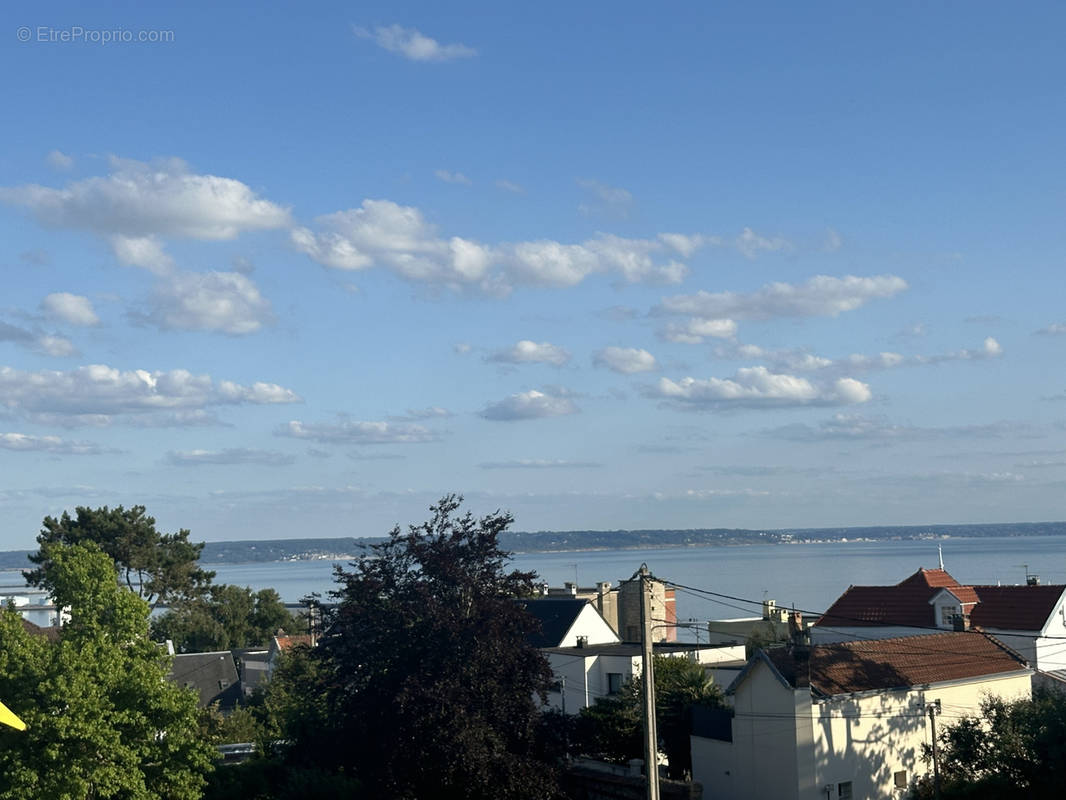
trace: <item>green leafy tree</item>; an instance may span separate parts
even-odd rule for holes
[[[666,755],[669,763],[668,772],[671,778],[684,779],[691,771],[690,735],[693,709],[697,705],[715,707],[723,705],[721,693],[700,664],[685,658],[655,655],[654,662],[657,726],[660,750]],[[639,677],[625,685],[617,695],[597,699],[592,706],[582,709],[577,727],[577,746],[582,752],[622,763],[634,758],[643,758],[642,681]]]
[[[496,513],[476,520],[470,513],[458,515],[461,499],[448,495],[432,508],[432,518],[404,533],[398,528],[350,571],[338,570],[337,608],[330,627],[315,655],[321,668],[327,721],[318,731],[285,731],[294,745],[289,755],[304,764],[316,760],[340,774],[355,776],[374,798],[460,798],[504,800],[551,797],[556,791],[552,769],[536,757],[536,736],[540,718],[536,696],[544,696],[552,677],[545,659],[527,640],[538,624],[516,600],[532,593],[534,573],[506,570],[508,554],[499,548],[499,535],[513,522],[509,514]]]
[[[148,637],[148,604],[118,583],[113,561],[93,543],[71,545],[50,544],[43,577],[59,604],[71,607],[71,617],[55,642],[27,633],[19,614],[10,608],[0,614],[0,696],[27,723],[27,731],[0,730],[0,800],[49,799],[195,800],[200,797],[214,753],[198,734],[196,696],[165,681],[169,659]]]
[[[199,567],[198,560],[204,544],[189,542],[190,531],[184,529],[172,534],[160,534],[155,527],[155,519],[147,514],[144,506],[104,508],[77,507],[75,518],[65,511],[60,517],[45,517],[37,541],[41,549],[28,557],[37,567],[22,574],[30,585],[53,589],[49,583],[51,550],[54,545],[70,545],[92,542],[110,557],[118,567],[121,581],[153,607],[160,602],[170,602],[178,598],[195,596],[206,590],[214,574]]]
[[[242,587],[226,584],[211,585],[206,594],[181,599],[165,613],[152,620],[152,635],[157,641],[172,640],[179,652],[203,652],[265,645],[280,627],[291,631],[296,621],[274,589],[253,590],[249,587]]]
[[[1066,693],[1037,689],[1031,698],[1010,702],[997,697],[988,697],[982,701],[980,715],[964,718],[943,727],[938,734],[939,756],[943,800],[996,800],[1021,796],[1043,798],[1060,797],[1066,784]],[[935,795],[932,776],[925,776],[916,783],[912,796],[918,798],[931,798]],[[927,748],[926,759],[931,761],[931,754]]]

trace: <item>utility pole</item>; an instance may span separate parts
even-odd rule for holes
[[[645,770],[647,777],[647,800],[659,800],[658,752],[653,664],[652,616],[651,611],[651,576],[646,564],[642,564],[634,578],[640,579],[641,601],[640,617],[641,621],[642,677],[644,706],[643,710],[645,743]]]
[[[939,767],[939,759],[936,730],[935,717],[941,712],[941,702],[938,698],[927,706],[930,721],[932,746],[931,747],[934,773],[934,796],[936,800],[941,800],[941,787]]]

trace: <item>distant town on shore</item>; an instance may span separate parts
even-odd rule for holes
[[[501,545],[512,552],[521,553],[667,548],[859,541],[912,540],[947,538],[1029,537],[1066,535],[1066,522],[1037,522],[1031,523],[946,524],[907,526],[882,526],[759,530],[718,528],[708,529],[585,530],[561,531],[505,532],[501,537]],[[357,557],[371,545],[384,539],[380,537],[343,537],[207,542],[200,559],[203,564],[229,564],[316,560],[345,560]],[[30,550],[0,551],[0,569],[27,569]]]

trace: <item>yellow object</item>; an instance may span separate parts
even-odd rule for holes
[[[17,716],[12,712],[0,701],[0,723],[10,726],[19,730],[26,730],[26,724]]]

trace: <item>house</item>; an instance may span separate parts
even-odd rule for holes
[[[730,709],[707,710],[695,716],[692,739],[693,779],[702,783],[708,795],[723,800],[816,800],[854,798],[897,800],[917,776],[932,769],[922,758],[922,745],[931,742],[932,713],[953,717],[977,713],[982,698],[993,694],[1009,700],[1031,696],[1031,672],[1018,654],[991,636],[970,631],[759,650],[725,693]]]
[[[993,586],[963,585],[943,569],[920,569],[915,573],[894,586],[851,586],[810,629],[814,644],[864,639],[875,639],[938,633],[945,631],[974,628],[992,634],[1016,651],[1039,672],[1066,672],[1066,649],[1062,645],[1066,632],[1066,585],[1041,585],[1035,578],[1025,585]]]
[[[540,588],[540,592],[543,597],[583,599],[594,605],[616,634],[626,641],[637,641],[640,637],[640,582],[631,580],[623,580],[616,588],[608,581],[601,582],[592,587],[581,587],[572,582],[566,582],[563,587],[551,587],[544,583]],[[651,582],[651,609],[652,617],[665,623],[653,629],[652,636],[654,641],[677,641],[676,589],[654,578]]]
[[[258,689],[265,688],[269,678],[271,663],[270,658],[270,650],[262,648],[244,648],[231,650],[238,672],[242,697],[248,698]]]
[[[267,663],[265,680],[269,681],[277,666],[278,658],[284,653],[296,647],[314,647],[317,642],[316,636],[309,634],[286,635],[281,629],[272,638],[266,659]]]
[[[575,646],[542,648],[552,669],[556,682],[548,697],[548,706],[566,713],[577,713],[582,708],[593,705],[597,699],[619,693],[625,684],[642,674],[642,649],[640,643],[620,642],[600,644],[582,643]],[[719,645],[667,642],[653,643],[653,653],[659,655],[687,658],[703,665],[708,672],[719,666],[738,666],[744,664],[744,645]]]
[[[539,631],[529,637],[529,643],[538,648],[553,647],[575,647],[580,644],[593,645],[617,643],[621,640],[596,608],[587,600],[574,597],[543,596],[520,601],[527,612],[539,622]]]
[[[236,707],[241,698],[241,691],[236,667],[230,650],[205,653],[174,654],[167,679],[172,683],[180,687],[193,690],[198,694],[198,707],[205,708],[216,703],[222,711],[229,711]]]

